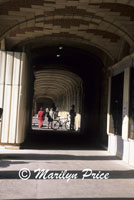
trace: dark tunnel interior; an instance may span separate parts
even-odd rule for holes
[[[103,70],[102,72],[103,65],[100,59],[88,52],[77,48],[59,45],[60,46],[55,46],[53,47],[51,46],[32,49],[30,53],[31,61],[30,61],[33,68],[33,71],[36,72],[40,70],[53,69],[63,69],[72,72],[77,75],[82,79],[83,83],[83,89],[82,106],[81,111],[82,109],[81,120],[81,132],[90,136],[95,136],[99,134],[99,120],[100,114],[101,92],[101,84],[102,76]]]

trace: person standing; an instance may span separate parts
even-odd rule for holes
[[[53,113],[53,119],[56,119],[56,107],[54,102],[51,106]]]
[[[46,108],[45,111],[45,115],[47,118],[47,116],[49,112],[49,108]]]
[[[75,106],[73,104],[70,111],[70,117],[71,121],[70,126],[70,130],[74,130],[75,117],[76,115],[74,108],[75,110]]]
[[[43,110],[43,108],[41,107],[39,112],[38,113],[38,126],[39,128],[43,127],[43,125],[45,113]]]
[[[54,115],[53,108],[50,108],[50,110],[47,116],[48,118],[48,130],[50,126],[51,129],[53,126],[53,121]]]

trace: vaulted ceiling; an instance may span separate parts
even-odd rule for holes
[[[29,45],[29,48],[34,48],[38,46],[48,45],[51,46],[62,43],[66,45],[73,46],[89,50],[97,56],[102,58],[107,57],[113,61],[113,63],[119,60],[124,56],[130,54],[134,49],[134,0],[0,0],[0,40],[5,39],[7,49],[19,48],[23,46]]]
[[[43,97],[52,99],[54,102],[63,96],[63,95],[68,94],[68,95],[72,93],[73,92],[74,94],[74,90],[80,89],[82,86],[82,81],[79,76],[71,72],[65,70],[51,69],[46,69],[48,70],[44,70],[36,71],[35,74],[34,90],[34,95],[35,99],[38,99],[43,98]]]

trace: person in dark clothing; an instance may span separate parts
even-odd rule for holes
[[[75,106],[73,104],[70,111],[70,117],[71,121],[70,126],[70,130],[74,130],[75,117],[76,115],[75,110]]]

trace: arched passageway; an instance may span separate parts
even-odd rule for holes
[[[10,0],[6,1],[0,0],[0,36],[2,55],[0,60],[2,68],[2,75],[0,79],[0,107],[3,108],[3,116],[0,125],[0,142],[8,144],[21,144],[25,139],[26,134],[31,127],[31,118],[32,108],[38,100],[37,110],[42,98],[52,99],[49,101],[56,101],[61,110],[64,109],[68,112],[69,106],[73,103],[70,101],[75,101],[76,108],[81,114],[81,129],[82,133],[90,136],[106,136],[107,99],[108,97],[108,79],[110,66],[122,59],[125,56],[133,52],[133,32],[130,28],[130,24],[133,24],[133,2],[107,1],[106,2],[98,1],[93,3],[87,0],[83,1],[65,1],[63,2],[55,0],[53,2],[41,0],[37,1],[32,0],[22,1]],[[67,84],[67,81],[62,84],[56,80],[55,84],[50,82],[42,84],[41,81],[47,81],[39,75],[37,90],[34,84],[37,80],[35,75],[53,69],[75,74],[71,80],[67,79],[72,83]],[[82,82],[82,90],[76,88],[79,83],[75,83],[78,76]],[[14,77],[18,75],[22,81],[14,82]],[[24,66],[24,73],[20,70],[22,66],[22,61]],[[61,91],[63,87],[66,94],[62,95]],[[49,95],[43,94],[44,90],[48,91]],[[7,76],[8,72],[12,72],[10,77]],[[24,52],[26,58],[21,58]],[[60,84],[58,91],[56,84]],[[61,96],[60,98],[57,102],[57,96]],[[79,94],[78,90],[81,91],[83,95]],[[9,112],[15,107],[15,111]],[[81,106],[78,101],[82,104]]]
[[[109,151],[119,155],[128,163],[134,164],[134,145],[133,141],[134,135],[134,119],[133,70],[129,69],[134,67],[134,33],[133,29],[134,21],[134,4],[133,0],[94,0],[66,0],[62,1],[56,0],[26,0],[0,0],[0,100],[0,105],[2,116],[0,116],[0,143],[2,146],[6,144],[19,145],[23,143],[29,130],[31,129],[32,107],[37,100],[39,105],[42,101],[42,97],[59,104],[61,110],[68,111],[72,101],[75,101],[77,111],[81,114],[81,132],[89,137],[93,137],[109,138]],[[47,81],[45,73],[51,69],[55,70],[56,76],[52,75],[54,83],[51,78]],[[83,86],[82,90],[77,88],[79,85],[77,77],[79,77]],[[73,74],[73,78],[68,78],[61,83],[61,79],[72,76],[69,74]],[[58,70],[64,72],[58,75]],[[65,92],[63,96],[62,92],[63,88]],[[119,87],[115,86],[119,83]],[[122,72],[121,79],[119,78]],[[43,84],[42,81],[47,82]]]
[[[52,46],[44,47],[37,47],[31,50],[32,65],[34,73],[34,93],[33,97],[34,101],[34,109],[37,115],[36,105],[38,104],[38,99],[48,98],[52,100],[59,108],[59,114],[64,117],[68,114],[72,104],[75,104],[76,116],[75,122],[76,126],[76,130],[81,130],[81,134],[87,134],[90,136],[95,136],[100,134],[99,127],[101,99],[101,82],[103,73],[102,69],[103,65],[99,58],[96,57],[89,52],[81,49],[62,45],[51,47]],[[59,57],[56,56],[59,55]]]
[[[2,144],[7,142],[11,145],[14,140],[16,144],[24,142],[28,132],[30,131],[32,123],[32,109],[36,110],[36,115],[38,111],[36,104],[43,99],[49,99],[49,103],[55,103],[59,108],[59,112],[60,116],[66,117],[69,112],[71,105],[74,104],[76,113],[75,122],[75,130],[81,134],[85,134],[91,137],[98,137],[100,133],[100,127],[101,97],[101,93],[103,69],[103,65],[99,58],[88,52],[81,49],[62,45],[62,49],[60,52],[60,57],[56,57],[59,50],[59,46],[55,46],[30,49],[26,56],[26,54],[17,53],[15,54],[7,52],[0,54],[5,56],[2,62],[3,70],[6,62],[6,70],[4,73],[6,84],[11,83],[10,87],[7,85],[3,86],[3,97],[11,96],[5,103],[4,101],[4,111],[3,116],[6,120],[7,104],[9,105],[8,119],[2,126]],[[12,66],[12,73],[7,79],[7,75],[10,69],[11,70],[10,66]],[[14,64],[12,65],[7,65],[11,59]],[[18,104],[19,105],[16,109],[14,114],[13,108]],[[22,131],[19,136],[20,125]],[[15,126],[13,122],[17,118]],[[21,124],[23,116],[25,119]],[[14,135],[12,135],[12,131],[14,128]]]
[[[97,57],[86,51],[76,48],[63,45],[60,57],[57,57],[57,51],[59,51],[59,46],[38,48],[34,49],[31,48],[27,54],[4,52],[0,54],[5,56],[2,62],[3,70],[6,64],[6,67],[4,80],[12,84],[11,85],[8,90],[8,85],[3,86],[3,95],[5,99],[8,95],[10,97],[7,102],[4,103],[4,111],[3,115],[5,120],[7,110],[5,109],[8,103],[9,109],[8,118],[8,122],[2,125],[2,144],[7,142],[11,145],[13,141],[20,144],[24,142],[28,132],[30,131],[32,122],[32,109],[37,109],[35,104],[42,99],[49,99],[49,103],[54,102],[59,108],[59,114],[65,117],[69,112],[71,104],[74,104],[76,112],[75,123],[76,130],[82,134],[86,134],[90,137],[98,137],[100,133],[100,130],[98,131],[100,124],[101,85],[101,83],[103,72],[103,64]],[[7,75],[10,69],[11,70],[10,66],[12,66],[12,73],[7,79]],[[9,66],[8,64],[11,59],[14,64]],[[14,113],[13,109],[17,104],[19,105]],[[17,119],[14,127],[13,119]],[[12,128],[14,128],[14,135],[12,135]],[[20,125],[21,127],[21,133],[19,136]],[[22,123],[22,115],[25,119]],[[6,135],[4,126],[6,128]],[[17,123],[21,123],[21,125],[17,124]]]
[[[44,99],[48,98],[52,100],[46,105],[44,101],[44,109],[46,108],[50,108],[50,106],[54,103],[58,109],[59,110],[58,115],[67,118],[67,114],[68,115],[72,105],[75,105],[75,110],[76,114],[75,119],[75,130],[79,130],[80,129],[81,121],[82,105],[83,87],[83,83],[80,77],[77,75],[71,72],[64,69],[45,69],[43,70],[39,70],[34,72],[35,79],[34,84],[34,104],[37,104],[40,98],[41,99],[42,97],[42,104]],[[34,111],[36,114],[39,110],[39,107],[38,110]],[[34,110],[36,109],[35,107]]]

